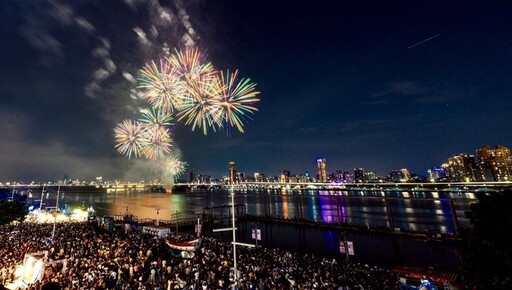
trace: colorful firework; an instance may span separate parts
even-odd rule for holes
[[[162,127],[171,126],[173,125],[172,120],[173,120],[172,115],[172,114],[167,112],[164,110],[156,108],[145,108],[140,111],[142,115],[142,117],[139,121],[146,127]]]
[[[216,131],[215,123],[219,116],[215,115],[218,110],[215,109],[215,98],[220,90],[218,78],[210,76],[199,82],[195,82],[187,88],[192,96],[188,102],[184,104],[181,110],[177,113],[178,121],[185,120],[185,125],[192,125],[192,132],[197,128],[202,128],[204,135],[207,135],[208,128],[211,128]]]
[[[192,82],[196,80],[200,80],[202,78],[206,75],[214,73],[214,70],[212,64],[206,60],[206,54],[201,52],[197,47],[192,48],[186,48],[185,50],[181,50],[175,49],[175,53],[166,59],[171,66],[178,72],[178,74],[185,78],[188,82]]]
[[[144,152],[147,141],[144,135],[144,126],[140,123],[136,121],[126,120],[114,127],[116,144],[115,147],[118,152],[130,159],[132,155],[136,158],[142,155],[142,150]]]
[[[228,69],[226,75],[221,71],[219,76],[220,82],[220,95],[215,98],[215,110],[217,110],[216,116],[221,116],[217,120],[217,124],[221,127],[226,126],[228,131],[230,127],[235,127],[242,133],[244,132],[243,128],[244,122],[252,118],[247,114],[253,114],[257,109],[253,104],[260,101],[257,96],[260,92],[255,90],[256,84],[252,83],[250,79],[241,79],[237,82],[238,70],[236,70],[231,74]]]
[[[180,160],[179,159],[175,154],[171,154],[165,159],[161,162],[159,166],[159,170],[164,177],[169,176],[174,180],[176,178],[182,175],[185,171],[188,165],[188,163]]]
[[[237,128],[239,132],[244,133],[244,124],[251,119],[250,115],[257,111],[255,104],[261,100],[257,97],[260,92],[256,91],[256,84],[249,79],[238,79],[238,71],[224,73],[215,71],[211,63],[207,61],[205,54],[197,48],[187,48],[181,51],[176,49],[173,55],[161,59],[157,62],[152,61],[148,63],[140,71],[139,88],[143,90],[143,99],[149,103],[151,107],[140,111],[141,119],[137,121],[125,120],[114,129],[116,142],[115,148],[123,155],[129,158],[134,157],[144,157],[148,159],[160,160],[159,169],[165,175],[179,176],[184,173],[187,163],[179,160],[171,150],[173,145],[170,128],[174,125],[172,115],[176,115],[178,121],[184,121],[185,125],[191,125],[193,131],[199,127],[206,136],[209,129],[215,131],[223,129],[229,132],[232,128]]]
[[[153,61],[140,70],[141,76],[139,79],[139,85],[138,87],[144,90],[143,98],[149,102],[153,107],[162,109],[166,112],[172,113],[176,109],[178,109],[186,97],[184,82],[178,73],[169,63],[166,59],[160,59],[160,64],[159,66]]]
[[[142,153],[147,159],[156,160],[165,159],[166,155],[171,153],[172,141],[169,130],[164,127],[154,126],[145,128],[143,134],[145,137],[146,142]]]

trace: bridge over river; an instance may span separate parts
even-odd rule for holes
[[[432,192],[446,191],[453,192],[478,192],[482,191],[487,192],[501,191],[505,189],[512,189],[512,182],[507,181],[505,182],[455,182],[409,183],[328,183],[310,182],[306,183],[300,182],[242,182],[235,184],[196,183],[176,183],[173,188],[184,189],[209,189],[209,188],[240,191],[241,190],[256,190],[269,189],[294,190],[330,190],[353,191],[409,191]]]
[[[392,183],[388,182],[378,183],[350,183],[290,182],[242,182],[235,184],[213,183],[185,183],[179,182],[174,184],[171,191],[178,192],[200,190],[232,190],[239,191],[258,190],[307,191],[330,190],[352,192],[388,192],[392,191],[409,192],[459,192],[463,193],[490,192],[502,191],[506,189],[512,189],[512,181],[503,181],[501,182],[436,182],[414,183]],[[109,193],[127,191],[144,191],[148,192],[169,191],[166,185],[160,183],[132,182],[119,182],[114,184],[92,185],[70,185],[48,184],[30,184],[16,183],[0,185],[0,187],[13,193],[36,192],[44,187],[48,190],[60,190],[68,192],[104,192]]]

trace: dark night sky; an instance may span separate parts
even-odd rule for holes
[[[144,63],[163,55],[165,46],[172,48],[194,43],[208,52],[209,59],[217,69],[239,68],[242,77],[248,77],[258,84],[261,101],[251,123],[246,125],[244,134],[234,133],[229,137],[222,133],[203,135],[180,122],[175,125],[174,139],[183,158],[194,172],[221,177],[227,174],[229,161],[236,161],[238,170],[251,176],[255,171],[277,176],[284,169],[294,173],[315,172],[317,157],[327,158],[327,171],[346,170],[361,167],[384,175],[395,169],[406,168],[423,176],[428,168],[441,165],[450,156],[461,152],[474,154],[475,150],[486,145],[512,146],[510,114],[512,107],[512,3],[505,1],[190,1],[125,0],[121,1],[3,0],[0,6],[0,181],[16,180],[21,181],[60,179],[64,176],[88,180],[100,175],[107,179],[145,179],[154,177],[151,161],[125,159],[114,150],[113,126],[124,119],[135,117],[141,102],[136,100],[136,84],[132,81]],[[429,41],[410,47],[432,37]]]

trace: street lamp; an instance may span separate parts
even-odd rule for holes
[[[161,209],[157,208],[156,211],[157,211],[157,215],[156,226],[159,226],[159,210]]]
[[[42,205],[44,193],[45,184],[43,184],[41,195],[40,205],[39,210],[43,209],[42,208]]]
[[[235,289],[238,283],[238,279],[237,262],[236,247],[237,245],[249,247],[254,247],[256,246],[252,244],[236,242],[236,232],[237,228],[235,226],[235,205],[234,198],[235,194],[234,190],[234,186],[233,184],[230,191],[231,197],[232,219],[232,226],[231,228],[227,228],[213,229],[213,232],[215,232],[232,231],[233,236],[232,234],[233,240],[232,239],[233,250],[233,269],[234,271],[233,275],[235,283]]]
[[[53,240],[55,235],[56,225],[56,221],[58,206],[59,199],[60,193],[60,183],[58,186],[57,198],[56,202],[55,211],[53,215],[54,217],[53,227],[52,231],[52,235],[51,239],[53,243]]]

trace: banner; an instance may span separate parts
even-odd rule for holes
[[[346,254],[347,251],[346,250],[345,242],[344,241],[340,241],[339,243],[340,253],[342,254]]]
[[[341,254],[345,254],[352,255],[352,256],[356,254],[355,253],[353,243],[352,241],[340,241],[339,244],[340,252]]]
[[[355,256],[353,242],[351,241],[347,241],[347,248],[348,254],[353,256],[354,254]]]
[[[252,239],[257,240],[261,240],[261,229],[252,229]]]

